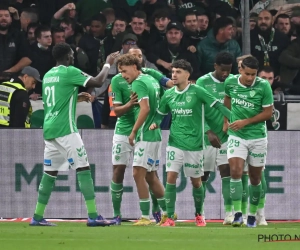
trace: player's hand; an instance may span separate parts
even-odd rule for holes
[[[131,92],[130,99],[129,103],[131,107],[138,104],[138,96],[135,92]]]
[[[228,120],[224,121],[223,126],[222,132],[223,131],[225,133],[229,132],[228,131],[229,123]]]
[[[247,125],[247,123],[248,125],[247,120],[243,119],[245,120],[238,120],[230,124],[229,127],[231,129],[234,131],[237,131],[241,129]]]
[[[106,61],[106,63],[109,63],[110,65],[114,64],[115,60],[119,55],[119,51],[112,53],[111,54],[107,56]]]
[[[132,131],[128,138],[129,140],[130,145],[133,146],[134,146],[134,141],[136,136],[137,135],[133,132]]]
[[[83,92],[79,94],[78,97],[77,102],[85,102],[83,101],[87,102],[91,102],[92,100],[92,96],[90,94],[86,92]]]
[[[154,130],[158,128],[157,124],[155,123],[154,123],[150,125],[149,130]]]
[[[216,148],[221,148],[221,143],[218,137],[215,133],[210,130],[207,133],[208,138],[212,146]]]
[[[35,101],[39,99],[38,98],[42,95],[34,93],[29,96],[30,99]]]

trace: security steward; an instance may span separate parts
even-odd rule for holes
[[[18,77],[13,78],[7,81],[0,83],[0,128],[30,128],[30,117],[32,113],[32,109],[28,94],[28,90],[29,91],[35,88],[37,82],[41,82],[39,71],[32,67],[27,66],[19,73]]]

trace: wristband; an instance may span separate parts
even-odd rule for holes
[[[103,68],[106,67],[109,69],[111,68],[109,67],[111,67],[109,63],[105,63],[103,67]]]

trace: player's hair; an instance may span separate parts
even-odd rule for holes
[[[274,23],[276,25],[278,22],[279,18],[285,19],[289,19],[290,21],[290,19],[289,15],[285,14],[281,14],[277,16]]]
[[[143,50],[139,47],[136,45],[132,45],[134,46],[131,46],[129,50],[133,49],[137,49],[141,50],[141,51],[143,54]]]
[[[52,54],[55,60],[57,61],[61,61],[71,52],[71,48],[69,44],[65,43],[59,43],[57,44],[53,47]]]
[[[105,25],[107,22],[106,16],[104,14],[100,13],[95,15],[91,18],[90,22],[91,20],[90,24],[91,23],[94,21],[99,21],[100,23]]]
[[[115,19],[114,23],[117,21],[121,21],[125,22],[126,26],[128,23],[128,22],[126,18],[121,16],[119,16],[115,17]]]
[[[222,52],[221,52],[216,55],[215,62],[218,65],[229,65],[233,64],[234,60],[234,58],[232,54],[228,52],[224,51]]]
[[[147,22],[147,16],[145,12],[143,11],[135,11],[133,15],[132,14],[132,19],[130,20],[133,20],[133,18],[137,18],[142,19],[145,21],[143,22]]]
[[[241,66],[244,70],[247,67],[251,69],[259,70],[257,69],[259,69],[259,64],[258,60],[254,57],[252,56],[248,56],[250,57],[245,57],[247,58],[243,59]]]
[[[37,23],[39,18],[37,10],[32,8],[25,8],[27,9],[23,9],[22,14],[23,12],[25,16],[31,20],[30,22],[35,23]]]
[[[274,71],[272,67],[270,66],[264,66],[263,68],[258,71],[258,75],[262,72],[270,73],[274,73]]]
[[[213,28],[213,33],[215,37],[218,34],[219,30],[226,27],[230,25],[233,25],[233,20],[228,17],[219,17],[221,18],[217,18],[214,23]]]
[[[179,68],[189,72],[191,75],[193,71],[193,69],[190,63],[187,61],[183,59],[179,59],[181,60],[177,60],[172,63],[171,68]]]
[[[116,65],[119,69],[120,66],[129,66],[136,65],[137,69],[137,70],[141,70],[141,65],[138,59],[134,56],[129,54],[125,54],[125,55],[120,56],[117,61],[116,64]]]
[[[35,30],[34,35],[35,33],[35,38],[41,38],[42,32],[46,32],[48,31],[52,32],[51,31],[50,27],[42,25],[40,26],[38,26]]]

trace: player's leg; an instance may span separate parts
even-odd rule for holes
[[[112,156],[113,172],[112,180],[110,184],[111,196],[113,206],[114,218],[116,220],[116,224],[120,226],[122,217],[121,210],[121,206],[123,191],[123,183],[126,166],[128,165],[130,157],[133,151],[133,147],[129,143],[127,136],[119,135],[114,135],[113,140]]]
[[[202,177],[204,173],[203,168],[203,151],[184,151],[184,162],[183,166],[184,166],[183,170],[186,177],[190,177],[193,187],[192,193],[194,201],[195,211],[195,222],[197,226],[202,226],[200,227],[206,226],[206,223],[201,213],[202,211],[203,202],[204,198],[204,188],[201,181],[201,177]]]
[[[247,213],[248,209],[249,193],[249,181],[248,168],[248,164],[249,163],[245,162],[242,179],[243,190],[242,203],[242,208],[243,220],[244,224],[247,224]]]
[[[249,146],[249,167],[250,189],[250,203],[247,224],[248,227],[256,227],[256,218],[255,218],[258,206],[262,191],[261,174],[266,162],[267,144],[267,138],[255,140],[249,140],[250,145]]]
[[[161,224],[164,227],[175,226],[174,217],[176,198],[176,181],[179,173],[180,173],[183,163],[184,155],[183,151],[177,148],[170,146],[169,145],[166,149],[166,163],[167,181],[166,185],[165,194],[166,208],[168,217],[166,221]]]
[[[95,196],[94,185],[88,160],[85,148],[82,140],[79,133],[73,133],[66,136],[62,137],[56,139],[57,147],[64,156],[69,163],[72,169],[76,169],[78,183],[82,194],[84,198],[87,211],[88,215],[87,226],[106,226],[115,224],[115,221],[111,221],[105,220],[102,216],[98,214],[96,206]]]
[[[155,195],[151,189],[150,185],[149,187],[150,195],[152,202],[152,213],[154,220],[155,218],[156,223],[159,223],[161,220],[161,212],[160,208],[159,203],[161,203],[161,199],[159,202]],[[158,180],[159,178],[156,170],[155,173]],[[159,162],[158,163],[159,165]]]
[[[44,159],[44,173],[41,180],[38,191],[38,198],[34,214],[30,224],[32,226],[51,226],[56,225],[46,221],[43,217],[44,217],[44,213],[52,192],[58,172],[58,170],[63,171],[68,171],[69,165],[59,150],[57,149],[55,139],[53,140],[45,140]]]
[[[262,192],[261,194],[256,217],[257,225],[260,225],[267,226],[268,224],[265,218],[264,207],[265,207],[266,197],[267,188],[265,176],[264,171],[264,169],[261,174]]]
[[[246,159],[248,154],[248,150],[246,142],[242,139],[238,137],[233,136],[229,136],[228,140],[227,151],[227,155],[230,167],[230,173],[231,177],[230,182],[230,193],[234,209],[234,219],[232,223],[233,226],[238,227],[243,225],[243,221],[241,208],[242,204],[242,197],[243,193],[242,178],[243,171],[245,159]]]

